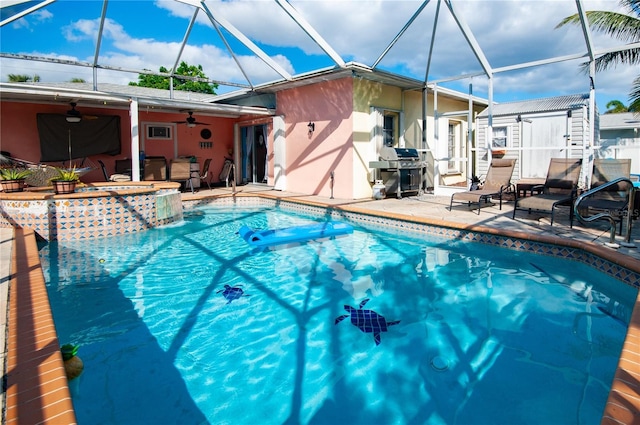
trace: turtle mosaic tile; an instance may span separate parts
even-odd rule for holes
[[[417,221],[401,226],[397,226],[398,219],[378,217],[374,214],[362,214],[345,210],[332,209],[329,213],[331,217],[345,219],[366,226],[385,226],[437,236],[444,236],[454,239],[480,238],[484,243],[497,244],[513,249],[574,259],[616,277],[621,281],[638,287],[639,275],[636,273],[597,255],[571,246],[559,246],[532,240],[519,239],[512,236],[487,235],[480,232],[463,231],[459,229],[443,227]],[[636,381],[640,369],[637,360],[640,337],[640,308],[635,308],[632,318],[617,374],[614,380],[602,422],[608,424],[635,423],[640,415],[640,402],[638,396],[637,386],[629,384]],[[7,412],[7,423],[75,423],[72,405],[63,379],[52,380],[47,378],[47,383],[58,382],[49,394],[62,396],[60,401],[52,401],[51,406],[64,406],[57,410],[48,407],[51,400],[42,398],[34,399],[38,402],[46,401],[47,405],[18,407],[19,400],[15,398],[8,399]],[[277,205],[299,209],[298,203],[261,199],[256,196],[226,200],[218,205],[240,205],[248,207],[272,208]],[[41,313],[24,303],[14,303],[17,297],[11,297],[13,316],[23,315],[37,325],[41,325],[32,318],[39,317]],[[81,270],[87,273],[87,278],[93,275],[90,269],[103,269],[96,258],[87,258],[82,263]],[[24,263],[13,275],[13,279],[27,272],[32,274],[41,269],[35,262]],[[60,373],[59,362],[45,362],[39,376],[48,376],[53,373]],[[32,242],[29,250],[18,249],[17,252],[30,254],[36,263],[38,258],[35,240],[31,235]],[[328,211],[311,205],[305,212],[314,211],[321,215],[326,215]],[[105,253],[106,261],[117,261],[117,255],[127,255],[123,253]],[[37,274],[28,279],[34,284],[42,280],[41,276]],[[193,208],[197,204],[187,202],[184,209]],[[99,228],[99,233],[109,234],[112,230]],[[48,337],[51,333],[41,332],[38,337]],[[46,270],[48,266],[45,259],[41,267]],[[29,285],[13,285],[13,287],[27,288]],[[24,235],[20,235],[20,243],[24,243]],[[15,380],[26,376],[16,374]],[[41,395],[44,388],[37,384]],[[42,307],[49,311],[48,303]],[[356,327],[359,322],[356,314]],[[381,326],[379,332],[385,332]],[[359,311],[366,310],[359,306]],[[386,326],[392,324],[386,321]]]

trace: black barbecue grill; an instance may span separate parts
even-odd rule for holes
[[[385,146],[380,149],[379,156],[380,160],[370,162],[369,167],[378,170],[379,177],[385,185],[386,194],[395,193],[399,199],[405,192],[419,192],[422,178],[422,169],[425,168],[425,163],[421,161],[417,150],[408,148],[396,148]]]

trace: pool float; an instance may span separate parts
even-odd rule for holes
[[[266,246],[297,242],[301,242],[309,240],[346,234],[353,232],[353,228],[350,224],[339,222],[326,222],[278,229],[271,229],[258,231],[246,226],[242,226],[237,233],[249,244],[255,247],[268,247]]]
[[[349,317],[351,318],[351,323],[365,333],[373,333],[375,344],[379,345],[381,340],[380,337],[380,333],[388,331],[388,327],[400,323],[400,320],[387,322],[385,318],[372,310],[362,310],[363,306],[370,300],[365,298],[359,305],[359,309],[355,309],[354,307],[348,305],[344,305],[344,309],[350,314],[343,315],[336,318],[334,324],[336,324]]]
[[[238,299],[243,296],[251,296],[243,293],[245,292],[238,286],[230,287],[232,286],[224,284],[224,288],[226,289],[217,291],[217,293],[222,292],[223,297],[228,300],[227,304],[231,303],[232,300]]]

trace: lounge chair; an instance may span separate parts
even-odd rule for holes
[[[630,192],[631,188],[629,184],[624,182],[620,182],[612,185],[584,199],[579,206],[582,215],[586,217],[589,213],[589,210],[594,210],[598,212],[606,211],[615,219],[620,222],[620,233],[621,235],[623,218],[627,212]],[[594,161],[591,182],[591,190],[620,178],[625,178],[630,179],[631,163],[631,159],[595,159]],[[582,214],[584,210],[586,214]]]
[[[209,170],[210,164],[212,160],[213,159],[209,158],[204,161],[202,170],[199,177],[201,183],[203,182],[207,183],[208,186],[211,191],[209,174]]]
[[[485,180],[481,187],[477,190],[472,190],[454,193],[451,197],[449,210],[451,211],[453,202],[467,202],[469,206],[472,203],[478,203],[478,213],[479,215],[483,199],[486,203],[491,198],[499,197],[500,210],[502,206],[502,196],[509,188],[513,189],[513,185],[510,182],[515,165],[516,159],[493,159],[491,163]]]
[[[561,206],[565,206],[569,207],[570,213],[570,227],[572,227],[573,221],[573,210],[572,206],[577,194],[577,186],[581,170],[582,159],[574,159],[552,158],[550,162],[544,185],[538,186],[534,186],[531,191],[531,196],[520,198],[516,197],[512,218],[515,219],[516,210],[528,210],[529,214],[533,210],[550,213],[551,217],[551,225],[553,225],[554,219],[554,214],[557,207]],[[532,192],[538,192],[536,195]]]

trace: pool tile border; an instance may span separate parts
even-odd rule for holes
[[[76,419],[63,367],[35,239],[35,233],[30,230],[15,229],[14,245],[11,260],[8,352],[7,359],[6,423],[76,424]],[[243,196],[225,196],[183,203],[185,210],[204,205],[259,207],[280,207],[309,214],[348,219],[366,226],[378,226],[383,225],[401,230],[474,241],[547,255],[552,255],[581,261],[637,287],[640,267],[635,260],[629,261],[613,256],[609,250],[587,244],[550,237],[534,236],[517,232],[503,232],[478,226],[463,226],[436,220],[419,219],[398,214],[376,214],[353,207],[339,207],[251,194]],[[637,299],[618,367],[601,422],[605,424],[631,424],[640,421],[640,305]]]
[[[459,241],[480,243],[515,250],[580,262],[633,287],[640,288],[640,266],[635,260],[625,261],[610,250],[576,241],[549,236],[545,237],[511,231],[500,231],[480,226],[457,225],[453,223],[388,213],[375,214],[357,207],[316,205],[295,200],[285,200],[260,194],[248,194],[237,196],[223,196],[192,201],[183,201],[185,210],[207,205],[216,206],[236,206],[268,208],[278,207],[287,210],[318,217],[329,216],[334,220],[343,219],[367,227],[383,227],[400,231]]]
[[[11,259],[9,289],[9,304],[7,345],[5,405],[4,418],[5,424],[75,424],[76,420],[61,353],[42,270],[40,264],[35,234],[33,230],[14,229],[14,234]]]

